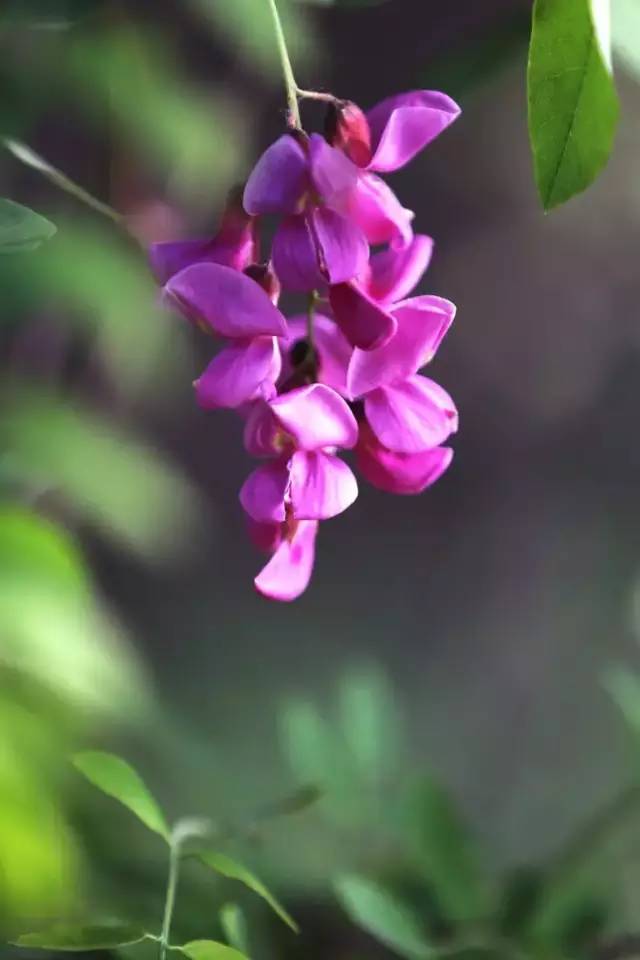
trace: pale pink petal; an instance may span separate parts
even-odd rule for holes
[[[379,387],[367,395],[364,402],[366,419],[379,442],[389,450],[399,453],[417,453],[439,445],[446,440],[449,435],[457,430],[457,411],[450,397],[441,387],[425,377],[415,376],[392,386]]]
[[[341,211],[360,227],[369,243],[374,244],[392,243],[397,246],[408,245],[411,241],[413,236],[411,224],[415,213],[403,207],[389,186],[379,177],[370,173],[361,173],[355,189],[351,191]]]
[[[424,235],[415,235],[407,246],[399,248],[390,246],[385,250],[370,256],[370,270],[366,287],[367,291],[372,298],[384,303],[392,303],[408,296],[421,279],[429,264],[433,249],[433,239]]]
[[[243,201],[246,212],[251,215],[259,215],[272,213],[291,214],[298,211],[304,195],[308,187],[308,160],[305,150],[291,134],[285,134],[269,147],[261,156],[250,174],[244,192]]]
[[[321,451],[307,452],[298,450],[291,458],[289,465],[290,475],[289,497],[294,517],[298,519],[327,519],[339,514],[348,508],[357,498],[358,491],[356,479],[347,464],[337,456]]]
[[[336,321],[349,343],[363,350],[372,350],[384,345],[394,336],[397,328],[397,322],[390,312],[371,298],[355,283],[344,283],[330,288],[329,297],[332,310]]]
[[[453,452],[451,448],[441,446],[414,454],[404,454],[391,452],[378,443],[373,436],[363,438],[361,433],[361,439],[356,448],[356,462],[361,475],[375,487],[386,492],[405,495],[418,494],[437,481],[449,466],[453,457]]]
[[[205,324],[217,334],[231,338],[240,339],[263,335],[282,336],[286,331],[286,323],[282,314],[274,305],[266,292],[253,280],[243,274],[228,267],[210,263],[200,263],[186,268],[174,276],[164,288],[166,298],[191,320]]]
[[[271,410],[286,438],[290,436],[296,448],[309,451],[329,447],[352,448],[357,441],[358,429],[353,414],[344,399],[334,390],[324,384],[316,383],[308,386],[297,388],[274,399],[270,404]]]
[[[385,172],[393,171],[405,165],[457,118],[460,113],[460,107],[445,94],[434,91],[414,91],[385,99],[366,113],[372,136],[373,157],[369,169]]]
[[[238,342],[222,350],[211,362],[195,384],[197,401],[204,409],[225,408],[236,408],[258,396],[268,395],[280,373],[281,365],[280,352],[277,339],[273,337],[259,337],[247,342]]]
[[[276,460],[261,465],[248,476],[240,490],[239,497],[242,506],[248,515],[254,520],[260,523],[272,523],[283,522],[286,516],[285,499],[289,484],[289,471],[286,460]]]
[[[322,314],[316,313],[313,320],[314,330],[314,343],[317,354],[318,381],[331,387],[343,396],[349,398],[347,391],[347,372],[353,349],[335,322]],[[282,381],[286,382],[292,376],[294,368],[291,362],[291,352],[299,341],[307,342],[307,316],[296,316],[288,319],[289,336],[279,341],[283,360]]]
[[[392,309],[393,315],[397,322],[397,332],[388,343],[377,349],[368,351],[354,350],[349,366],[347,377],[347,387],[351,397],[360,397],[381,386],[404,380],[430,361],[455,316],[455,305],[440,297],[426,295],[408,300],[395,305]]]
[[[345,201],[349,193],[355,188],[358,177],[358,170],[348,157],[340,150],[332,146],[320,134],[312,134],[310,138],[309,153],[311,177],[315,189],[322,200],[329,206],[340,209],[340,205]]]
[[[284,538],[273,556],[254,581],[257,591],[268,598],[285,602],[294,600],[302,594],[308,585],[313,569],[315,554],[315,542],[318,526],[317,521],[300,521],[291,539]]]

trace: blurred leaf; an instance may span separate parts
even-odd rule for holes
[[[391,949],[409,960],[431,956],[434,952],[425,939],[421,925],[418,920],[408,907],[375,883],[361,876],[353,874],[339,877],[334,884],[336,894],[342,906],[352,921]]]
[[[200,860],[212,870],[228,878],[238,880],[268,903],[274,911],[294,932],[298,932],[298,928],[295,922],[284,908],[257,877],[241,864],[224,854],[209,850],[197,852]]]
[[[255,820],[262,821],[292,815],[306,811],[310,807],[316,804],[322,796],[322,790],[313,784],[309,784],[301,787],[288,796],[262,807],[255,815]]]
[[[612,0],[612,40],[615,58],[619,60],[636,78],[640,80],[640,6],[636,0]]]
[[[147,936],[143,929],[133,925],[76,925],[60,923],[43,932],[22,935],[13,941],[16,946],[37,949],[73,951],[107,950],[130,944],[139,942]]]
[[[189,536],[195,517],[196,496],[185,480],[156,453],[94,413],[62,404],[47,396],[19,393],[4,403],[0,415],[0,448],[10,451],[32,483],[59,491],[73,508],[81,512],[107,535],[150,557],[175,556],[176,548]]]
[[[608,671],[604,681],[606,688],[621,711],[628,725],[636,735],[640,735],[640,677],[625,667],[619,666]]]
[[[0,505],[0,570],[6,576],[10,569],[14,577],[43,579],[61,589],[84,593],[90,586],[85,572],[81,555],[71,540],[52,523],[19,506]]]
[[[545,952],[550,949],[559,954],[571,956],[593,944],[605,927],[606,911],[603,901],[597,894],[594,882],[587,874],[564,876],[550,883],[543,892],[539,907],[532,918],[528,931],[528,938]]]
[[[125,761],[119,757],[105,752],[87,751],[75,755],[73,762],[76,768],[96,787],[128,808],[151,830],[157,833],[169,843],[170,831],[163,814],[157,803],[136,771]]]
[[[529,128],[537,186],[544,209],[548,210],[566,201],[590,185],[605,165],[612,148],[618,117],[618,101],[611,73],[608,0],[535,0],[528,71]]]
[[[473,843],[468,831],[458,815],[453,802],[446,792],[429,777],[423,777],[415,786],[409,796],[407,815],[407,833],[410,851],[414,854],[422,871],[432,885],[437,899],[446,916],[453,921],[464,921],[476,919],[485,913],[487,906],[487,896]]]
[[[342,732],[356,767],[362,777],[371,781],[377,781],[394,766],[402,749],[401,721],[392,690],[383,672],[375,666],[365,666],[347,673],[341,679],[338,691],[338,704]]]
[[[56,227],[48,220],[26,207],[7,199],[0,198],[0,254],[32,251],[56,233]]]
[[[197,940],[173,949],[179,950],[192,960],[247,960],[244,954],[234,948],[218,942],[207,940]]]
[[[219,915],[224,934],[229,944],[236,949],[245,954],[249,954],[249,947],[248,930],[246,918],[238,904],[229,902],[225,904],[220,908]]]

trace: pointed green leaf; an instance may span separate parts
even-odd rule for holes
[[[119,757],[108,753],[96,751],[87,751],[75,755],[73,762],[77,769],[95,786],[108,795],[116,799],[133,812],[148,828],[162,836],[168,843],[170,831],[163,814],[155,800],[138,774],[129,764]]]
[[[238,950],[225,944],[219,942],[208,940],[196,940],[174,949],[179,950],[192,960],[247,960],[246,956]]]
[[[528,67],[529,130],[533,155],[535,176],[543,208],[548,210],[564,202],[590,185],[605,165],[612,148],[618,117],[618,101],[611,72],[609,0],[535,0]]]
[[[604,679],[604,684],[609,693],[621,711],[624,718],[632,732],[636,735],[640,733],[640,677],[625,667],[619,665],[610,669]]]
[[[73,951],[106,950],[141,942],[147,935],[143,929],[134,925],[78,925],[59,923],[48,929],[39,933],[24,934],[13,941],[14,945],[34,949]]]
[[[0,198],[0,254],[7,253],[26,252],[37,248],[41,243],[50,238],[56,233],[56,227],[48,220],[28,208],[7,199]]]
[[[228,878],[238,880],[268,903],[274,911],[294,932],[298,932],[297,925],[285,909],[270,892],[260,880],[242,865],[224,854],[209,850],[199,852],[198,856],[204,864],[216,872]]]
[[[334,884],[338,899],[351,920],[394,951],[408,960],[414,960],[431,956],[433,951],[423,936],[422,927],[418,919],[408,907],[377,884],[364,877],[353,874],[340,876]]]
[[[248,954],[249,950],[248,928],[245,915],[238,904],[230,902],[225,904],[220,908],[219,915],[221,925],[225,936],[229,944],[236,949],[243,953]]]
[[[366,665],[345,674],[341,680],[338,690],[338,706],[343,736],[349,748],[354,765],[362,777],[369,781],[377,781],[385,774],[402,753],[402,741],[401,722],[394,693],[385,674],[375,665]]]

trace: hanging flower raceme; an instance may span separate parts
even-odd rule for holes
[[[234,193],[213,240],[155,244],[150,251],[151,266],[163,289],[163,300],[195,325],[227,341],[195,383],[197,400],[203,408],[236,408],[243,419],[246,450],[261,461],[239,490],[251,540],[270,557],[254,581],[259,594],[289,602],[305,591],[313,571],[318,523],[342,514],[358,497],[357,481],[339,451],[353,451],[361,476],[382,490],[404,494],[421,492],[446,471],[453,454],[445,442],[457,429],[457,410],[446,390],[419,372],[432,359],[455,316],[454,304],[438,296],[410,296],[429,265],[434,241],[413,231],[413,213],[405,208],[379,175],[401,168],[455,119],[459,107],[443,94],[421,90],[387,99],[366,113],[353,103],[319,95],[330,102],[324,136],[302,132],[290,99],[291,128],[259,158],[241,194]],[[280,290],[309,294],[308,312],[286,320],[279,307]],[[278,217],[269,260],[260,263],[257,221],[268,214]]]

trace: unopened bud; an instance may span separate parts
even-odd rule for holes
[[[278,303],[281,290],[281,285],[274,271],[269,263],[253,263],[245,268],[244,273],[258,284],[268,295],[274,304]]]
[[[242,202],[243,186],[233,187],[228,196],[216,240],[228,247],[231,255],[229,265],[240,270],[259,259],[259,244],[256,220],[245,212]]]
[[[325,137],[330,144],[339,148],[358,166],[363,168],[368,166],[372,158],[371,141],[371,134],[368,121],[363,111],[354,103],[350,101],[333,101],[329,105],[325,120]]]

